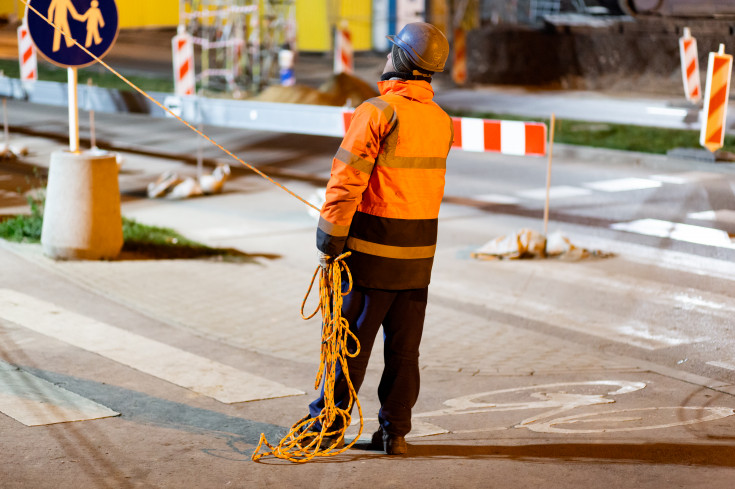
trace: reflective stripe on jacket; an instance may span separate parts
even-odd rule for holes
[[[448,115],[432,101],[433,91],[430,84],[424,81],[389,80],[377,83],[382,95],[365,102],[356,109],[346,134],[335,157],[317,232],[317,247],[326,254],[335,256],[346,250],[353,252],[348,261],[355,283],[364,287],[398,290],[426,287],[429,283],[436,243],[439,207],[443,196],[446,159],[452,140],[452,122]]]

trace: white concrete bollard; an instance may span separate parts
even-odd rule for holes
[[[47,186],[41,241],[44,254],[55,259],[84,259],[88,260],[111,259],[117,257],[121,250],[123,242],[117,162],[114,154],[95,154],[90,152],[74,153],[66,151],[57,151],[52,153]]]

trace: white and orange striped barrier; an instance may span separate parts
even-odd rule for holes
[[[21,81],[36,81],[38,78],[37,63],[37,57],[35,47],[33,43],[27,26],[24,21],[17,29],[18,41],[18,50],[20,70],[20,77]]]
[[[454,52],[451,75],[455,83],[462,85],[466,83],[467,79],[467,64],[466,35],[464,29],[459,28],[454,30]]]
[[[176,95],[194,95],[196,90],[193,42],[192,37],[180,28],[178,34],[172,38],[172,51],[174,75],[174,90]]]
[[[700,144],[712,152],[716,151],[723,146],[724,142],[726,118],[733,58],[724,52],[724,44],[720,44],[719,53],[709,53],[703,116],[700,138]]]
[[[467,151],[482,152],[494,152],[511,155],[542,156],[546,155],[547,149],[547,128],[546,124],[539,122],[489,120],[474,118],[456,118],[452,118],[454,129],[454,139],[451,147]],[[352,117],[352,112],[348,111],[343,113],[344,131],[348,130]]]
[[[454,128],[454,137],[453,148],[460,148],[466,151],[487,152],[496,152],[511,155],[529,155],[542,156],[546,155],[547,137],[547,129],[546,124],[538,122],[504,121],[498,120],[489,120],[470,118],[453,118]]]
[[[701,88],[699,68],[697,42],[695,38],[691,36],[691,32],[689,28],[685,26],[682,37],[679,40],[682,75],[686,99],[695,104],[701,100]]]
[[[354,72],[354,55],[350,30],[346,21],[343,21],[337,30],[335,38],[334,67],[334,74],[344,73],[353,74]]]

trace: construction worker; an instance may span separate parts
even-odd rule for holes
[[[380,427],[373,435],[371,445],[394,455],[408,452],[404,436],[411,430],[411,412],[419,393],[419,345],[422,333],[429,284],[437,238],[438,213],[444,190],[446,161],[453,137],[451,118],[433,101],[432,73],[443,71],[449,50],[447,38],[432,24],[418,22],[406,25],[396,36],[388,36],[392,46],[378,87],[381,95],[363,103],[355,111],[345,136],[335,156],[317,231],[317,246],[322,266],[345,251],[352,252],[346,261],[354,279],[353,289],[344,299],[342,312],[360,343],[360,355],[348,359],[348,374],[357,391],[362,384],[373,344],[379,328],[383,325],[385,366],[378,390]],[[346,410],[349,402],[348,384],[338,364],[334,394],[336,406]],[[311,417],[317,417],[324,407],[324,388],[319,397],[309,405]],[[353,340],[347,349],[353,354],[356,347]],[[330,440],[340,445],[344,440]],[[332,425],[330,432],[340,428]]]

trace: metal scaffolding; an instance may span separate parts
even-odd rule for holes
[[[279,80],[278,53],[285,46],[295,51],[296,26],[295,17],[295,0],[180,0],[180,25],[193,37],[198,58],[196,79],[201,90],[212,92],[224,92],[236,95],[242,92],[258,93],[266,86]]]

